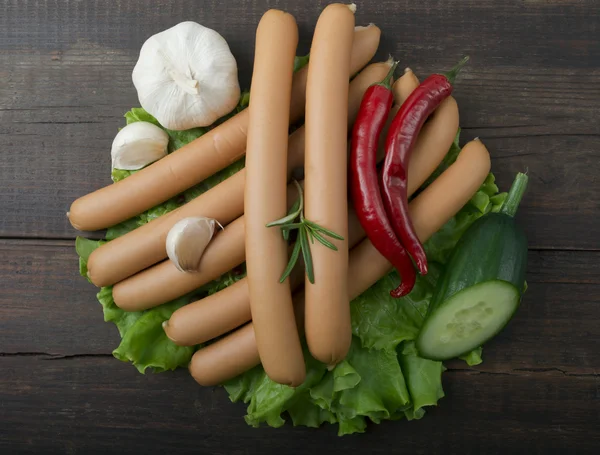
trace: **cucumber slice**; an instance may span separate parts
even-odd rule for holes
[[[518,307],[520,299],[519,289],[509,282],[501,280],[491,280],[476,284],[457,293],[441,304],[430,314],[421,329],[417,342],[417,349],[422,357],[434,360],[445,360],[460,356],[480,346],[499,332],[509,321]]]

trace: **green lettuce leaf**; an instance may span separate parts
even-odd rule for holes
[[[251,375],[258,375],[249,381],[252,385],[247,416],[245,417],[247,424],[257,427],[263,422],[267,423],[269,426],[278,427],[286,422],[280,415],[300,396],[321,380],[326,371],[326,367],[311,356],[305,348],[305,356],[307,373],[304,383],[298,387],[294,388],[276,383],[269,379],[262,368],[258,368],[251,370]],[[226,389],[232,386],[226,385]]]
[[[405,377],[410,395],[412,406],[412,412],[417,413],[426,406],[436,405],[439,399],[444,397],[441,379],[442,373],[444,369],[442,362],[420,358],[413,342],[408,342],[403,344],[399,357],[401,366]]]
[[[140,221],[141,217],[138,216],[130,219],[111,227],[106,230],[105,236],[106,240],[113,240],[132,231],[141,226]]]
[[[268,378],[260,366],[224,384],[232,401],[242,401],[250,404],[245,418],[248,424],[256,427],[262,424],[278,427],[285,423],[284,414],[288,413],[295,425],[318,426],[325,422],[332,423],[339,423],[339,435],[365,431],[367,419],[378,424],[381,420],[395,418],[397,411],[408,409],[410,398],[404,379],[398,358],[394,350],[369,350],[363,347],[358,338],[354,337],[352,346],[346,360],[337,365],[332,371],[328,371],[324,365],[312,358],[305,348],[307,371],[306,381],[299,387],[293,388],[275,383]]]
[[[392,298],[389,294],[390,289],[394,289],[401,282],[398,274],[394,271],[379,281],[365,292],[351,302],[351,309],[353,333],[360,338],[365,348],[384,349],[395,349],[397,345],[406,340],[414,340],[417,336],[427,311],[428,304],[433,292],[433,284],[431,275],[422,276],[418,275],[413,291],[408,295],[399,299]]]
[[[300,56],[296,56],[294,60],[294,67],[293,71],[296,72],[308,64],[310,56],[310,54],[306,54],[308,55]]]
[[[176,369],[178,367],[187,365],[196,347],[180,347],[168,339],[162,327],[163,322],[169,319],[174,311],[190,302],[190,297],[183,297],[144,312],[130,314],[118,319],[117,326],[121,323],[126,324],[120,345],[113,351],[113,355],[120,360],[133,363],[140,373],[144,373],[147,368],[153,368],[155,372],[159,372]],[[132,318],[126,322],[126,318]]]
[[[306,393],[299,395],[297,400],[292,403],[287,410],[287,411],[291,418],[294,426],[303,426],[315,428],[319,427],[324,423],[330,423],[332,424],[337,422],[335,415],[331,412],[316,405],[311,401],[309,393],[307,391]]]
[[[121,309],[114,302],[112,291],[112,286],[102,288],[97,295],[97,299],[103,308],[104,320],[106,322],[113,322],[116,326],[121,337],[123,337],[142,315],[143,311],[135,312],[128,312]]]
[[[482,347],[479,347],[470,352],[459,357],[460,359],[464,360],[467,364],[468,366],[472,366],[481,364],[483,362],[482,355]]]
[[[75,245],[76,251],[79,257],[79,270],[82,277],[88,278],[87,273],[88,273],[87,264],[89,257],[93,251],[104,243],[104,241],[99,241],[87,239],[79,236],[76,239]]]

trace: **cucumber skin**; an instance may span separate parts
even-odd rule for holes
[[[522,296],[524,287],[528,248],[525,233],[512,217],[498,213],[489,213],[472,224],[463,235],[455,247],[435,291],[428,310],[427,317],[452,296],[458,292],[476,284],[492,280],[501,280],[506,281],[514,285]]]

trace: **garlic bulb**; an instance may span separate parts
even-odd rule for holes
[[[138,170],[149,164],[162,158],[167,155],[169,136],[164,130],[153,124],[148,122],[134,122],[121,129],[114,139],[112,145],[111,153],[112,161],[112,166],[115,169],[130,170]]]
[[[142,107],[156,118],[164,128],[175,130],[184,130],[194,127],[211,125],[219,118],[233,110],[239,101],[240,89],[237,74],[237,64],[224,38],[215,31],[194,22],[183,22],[171,28],[150,37],[141,48],[140,55],[133,72],[132,77]]]
[[[167,253],[169,258],[181,272],[194,272],[199,270],[199,264],[204,251],[213,236],[215,227],[219,223],[212,218],[200,217],[189,217],[181,220],[172,227],[167,235],[166,244]]]

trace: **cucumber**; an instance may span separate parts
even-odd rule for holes
[[[445,270],[438,283],[416,343],[420,356],[434,360],[445,360],[462,355],[480,346],[498,333],[511,319],[518,307],[525,284],[525,273],[527,262],[527,242],[525,234],[513,218],[526,187],[528,177],[524,174],[518,174],[499,213],[489,213],[472,224],[463,235],[453,250]]]

